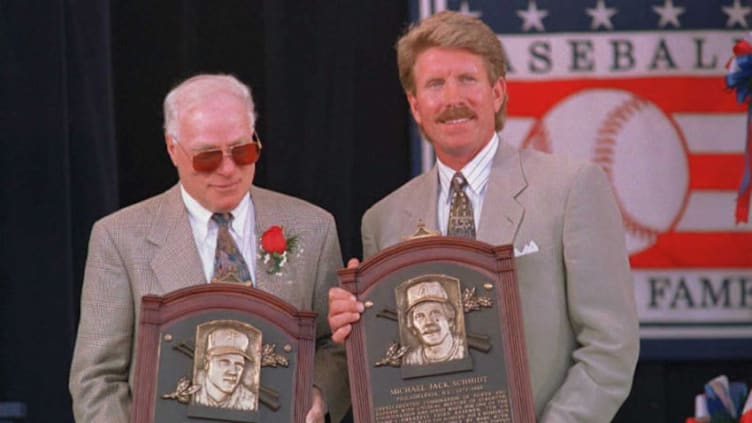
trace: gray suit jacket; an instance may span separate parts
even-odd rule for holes
[[[639,350],[638,322],[621,218],[607,179],[601,169],[590,163],[576,162],[530,150],[521,151],[501,142],[494,159],[478,227],[477,239],[493,245],[512,244],[520,251],[532,240],[540,251],[518,257],[515,261],[522,308],[529,369],[537,417],[539,422],[606,422],[611,420],[629,393]],[[415,178],[376,204],[365,213],[361,224],[365,258],[413,233],[419,220],[429,228],[437,229],[438,174],[435,166],[431,171]]]
[[[166,192],[119,211],[95,223],[91,235],[81,298],[81,316],[69,381],[75,417],[78,422],[129,422],[134,371],[135,353],[141,298],[147,294],[162,295],[180,288],[207,283],[178,185]],[[299,235],[302,254],[288,262],[299,279],[298,285],[281,284],[265,272],[262,263],[257,263],[256,286],[281,298],[300,309],[313,310],[319,313],[317,321],[317,347],[314,382],[323,390],[333,421],[339,421],[349,406],[344,349],[331,343],[326,319],[328,308],[327,296],[329,287],[337,282],[336,270],[343,266],[335,223],[330,213],[301,200],[253,186],[250,190],[255,209],[255,230],[258,237],[271,225],[283,225],[287,233]]]

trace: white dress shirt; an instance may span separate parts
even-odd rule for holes
[[[182,199],[187,209],[191,228],[207,281],[211,281],[214,271],[214,263],[218,226],[211,218],[213,213],[202,206],[186,192],[181,183],[180,187]],[[229,231],[248,266],[251,277],[255,286],[255,273],[257,248],[256,243],[255,224],[255,210],[249,194],[246,194],[237,207],[230,212],[233,218],[229,226]]]
[[[477,230],[480,219],[482,207],[491,170],[493,158],[497,150],[499,143],[498,135],[494,133],[491,139],[484,148],[480,150],[476,156],[462,168],[461,172],[468,183],[463,189],[472,204],[474,221]],[[452,177],[456,172],[437,158],[437,162],[439,181],[439,191],[437,209],[439,228],[442,234],[446,236],[451,201],[450,194]]]

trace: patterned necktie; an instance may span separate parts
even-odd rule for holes
[[[472,204],[463,189],[468,183],[461,172],[456,172],[452,178],[450,191],[451,199],[450,209],[446,235],[450,236],[472,238],[474,239],[476,235]]]
[[[230,214],[222,214],[216,213],[212,215],[212,220],[217,223],[218,227],[214,265],[214,273],[211,282],[228,282],[241,283],[251,286],[251,279],[249,269],[229,231],[229,224],[234,217]]]

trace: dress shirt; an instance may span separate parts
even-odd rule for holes
[[[491,139],[484,148],[480,150],[477,155],[460,170],[468,183],[464,189],[473,207],[473,216],[476,227],[476,233],[479,221],[494,156],[499,144],[498,134],[494,133]],[[451,202],[450,194],[452,177],[457,172],[437,159],[439,182],[439,192],[437,209],[439,228],[444,236],[447,232],[447,225]]]
[[[181,196],[188,212],[189,221],[207,281],[211,281],[214,271],[214,264],[218,226],[211,218],[213,213],[202,206],[186,192],[181,184]],[[255,286],[255,272],[257,247],[255,241],[256,237],[255,230],[255,210],[249,194],[246,194],[236,208],[231,211],[233,219],[229,226],[230,233],[238,247],[249,268],[250,274]]]

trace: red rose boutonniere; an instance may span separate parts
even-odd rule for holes
[[[275,225],[268,228],[261,236],[260,255],[263,262],[267,267],[266,270],[268,274],[280,274],[282,270],[288,261],[289,256],[296,252],[298,245],[298,236],[293,236],[285,237],[283,227]]]

